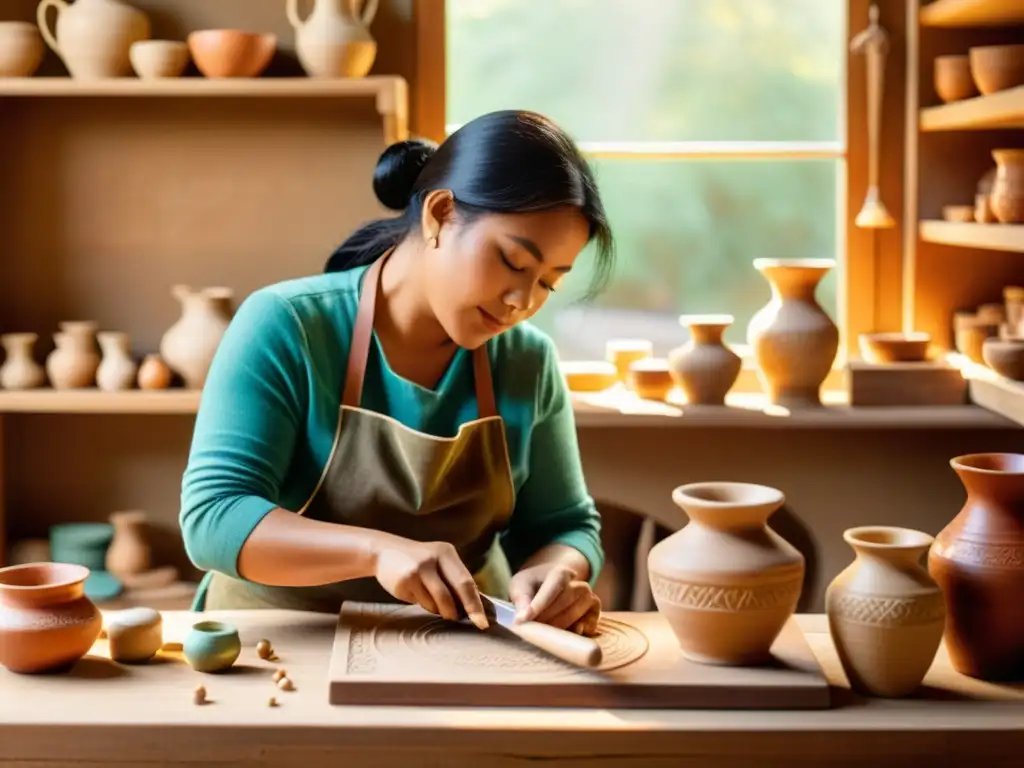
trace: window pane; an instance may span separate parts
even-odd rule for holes
[[[536,110],[558,121],[579,141],[839,141],[845,55],[846,0],[447,0],[447,122],[461,124],[485,112],[513,107]]]
[[[593,164],[615,237],[618,255],[613,281],[599,297],[585,305],[581,301],[592,277],[593,253],[591,245],[579,258],[577,267],[532,321],[553,336],[563,359],[602,359],[605,340],[616,337],[650,338],[657,353],[662,355],[688,337],[687,330],[677,324],[680,313],[730,313],[737,319],[725,335],[728,342],[744,344],[748,320],[771,297],[767,282],[752,266],[753,258],[834,258],[837,254],[837,178],[841,161],[821,160],[759,161],[679,161],[595,160]],[[818,298],[827,312],[836,319],[836,270],[832,270],[818,287]]]

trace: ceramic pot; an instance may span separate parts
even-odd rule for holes
[[[990,206],[993,214],[1000,223],[1024,223],[1024,149],[999,149],[993,151],[992,155],[997,164],[996,172],[990,196]]]
[[[764,275],[771,287],[771,300],[750,320],[747,336],[758,366],[758,374],[771,403],[789,408],[821,405],[820,388],[830,371],[838,349],[839,329],[818,302],[815,295],[817,285],[836,262],[831,259],[754,259],[754,267]]]
[[[182,313],[179,319],[162,337],[160,348],[161,356],[171,369],[182,377],[188,389],[202,389],[217,348],[230,322],[232,314],[231,303],[233,292],[227,288],[216,287],[193,290],[186,286],[178,285],[172,289],[172,293],[182,304]]]
[[[150,21],[144,13],[118,0],[77,0],[72,4],[59,0],[42,0],[37,9],[37,18],[39,29],[48,46],[60,57],[73,78],[98,79],[122,77],[131,74],[130,49],[135,42],[150,38]],[[54,33],[50,31],[46,16],[50,7],[58,9]]]
[[[653,345],[651,341],[643,339],[611,339],[606,342],[605,349],[606,360],[615,367],[617,380],[628,387],[630,366],[635,362],[653,357]]]
[[[56,347],[46,359],[46,371],[53,387],[57,389],[70,389],[92,387],[96,381],[96,375],[100,361],[100,356],[96,349],[96,324],[89,321],[65,322],[60,324],[61,331],[53,335]]]
[[[679,318],[680,324],[689,328],[691,337],[687,343],[671,351],[668,357],[671,372],[678,387],[682,390],[689,404],[723,405],[728,392],[735,382],[740,372],[742,363],[741,358],[724,344],[723,334],[735,319],[730,315],[684,315]]]
[[[145,390],[159,390],[169,388],[173,375],[171,370],[158,354],[147,354],[139,368],[137,375],[138,387]]]
[[[233,626],[217,621],[204,621],[193,625],[183,644],[183,654],[190,666],[196,671],[211,673],[222,671],[231,667],[240,655],[241,645],[239,634]]]
[[[680,486],[673,491],[673,500],[691,518],[689,524],[652,547],[648,557],[649,580],[656,605],[672,627],[684,656],[696,662],[729,665],[754,665],[769,661],[771,646],[794,611],[801,593],[805,568],[804,556],[767,525],[768,517],[784,503],[783,492],[766,486],[732,482],[704,482]]]
[[[368,30],[378,10],[379,0],[316,0],[312,12],[304,22],[298,14],[298,0],[287,0],[287,16],[296,33],[296,50],[300,63],[309,76],[317,78],[357,78],[365,76],[373,66],[378,45]]]
[[[2,21],[0,25],[0,77],[29,77],[34,74],[42,62],[45,52],[45,47],[37,25],[28,22],[18,21]]]
[[[113,538],[105,555],[105,565],[107,570],[124,582],[134,576],[148,571],[151,565],[151,550],[147,534],[148,517],[144,511],[133,510],[112,513],[109,518],[114,530]]]
[[[945,594],[947,618],[945,638],[952,666],[962,674],[989,681],[1024,681],[1024,502],[1024,454],[1002,453],[983,453],[955,457],[950,463],[966,490],[966,501],[958,514],[937,536],[928,558],[929,571]]]
[[[840,661],[853,689],[864,694],[887,697],[907,696],[918,688],[933,662],[943,636],[945,609],[942,592],[926,570],[922,561],[933,541],[929,534],[904,528],[867,526],[845,530],[844,539],[855,551],[855,560],[835,578],[826,590],[825,605],[831,635]]]
[[[179,41],[159,40],[143,40],[135,43],[130,47],[129,56],[132,67],[137,75],[142,79],[156,79],[175,78],[181,76],[189,62],[190,56],[187,44]]]
[[[131,355],[130,346],[130,338],[128,334],[119,332],[100,332],[97,337],[102,353],[102,358],[97,370],[96,378],[98,387],[102,390],[109,391],[119,391],[133,388],[136,379],[137,365]]]
[[[102,617],[95,605],[84,594],[84,583],[90,570],[82,566],[63,563],[32,563],[0,569],[0,664],[15,673],[36,673],[62,671],[69,668],[89,651],[99,635],[102,627]]]
[[[46,375],[42,366],[35,361],[33,351],[38,335],[34,333],[13,333],[0,336],[0,341],[5,351],[5,360],[0,369],[0,388],[11,390],[21,390],[38,388],[45,384]]]

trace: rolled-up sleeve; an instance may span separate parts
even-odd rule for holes
[[[531,432],[529,444],[528,476],[518,492],[514,512],[501,541],[513,571],[538,550],[551,544],[563,544],[578,550],[590,564],[590,583],[594,585],[604,563],[604,555],[600,534],[600,516],[588,491],[583,474],[571,397],[559,367],[553,343],[545,337],[544,351],[537,391],[537,416]]]
[[[265,289],[253,293],[241,304],[219,345],[203,389],[188,460],[182,483],[180,523],[186,553],[197,568],[238,577],[237,564],[239,553],[254,528],[268,512],[280,505],[280,490],[291,461],[307,408],[309,376],[303,329],[291,306],[281,297]]]

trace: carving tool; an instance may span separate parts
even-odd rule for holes
[[[595,640],[539,622],[531,621],[519,622],[515,621],[516,609],[512,604],[481,594],[481,598],[489,621],[495,622],[528,643],[568,663],[583,667],[596,667],[601,663],[603,655],[601,647]]]

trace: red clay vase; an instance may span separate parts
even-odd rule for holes
[[[1024,681],[1024,454],[986,453],[956,457],[949,462],[965,487],[967,498],[962,510],[937,536],[928,558],[929,571],[944,593],[947,610],[945,639],[952,665],[960,673],[987,681]]]
[[[0,664],[12,672],[21,673],[55,672],[69,668],[89,651],[101,632],[102,618],[100,611],[84,594],[84,583],[90,572],[86,566],[62,563],[30,563],[0,569]]]

